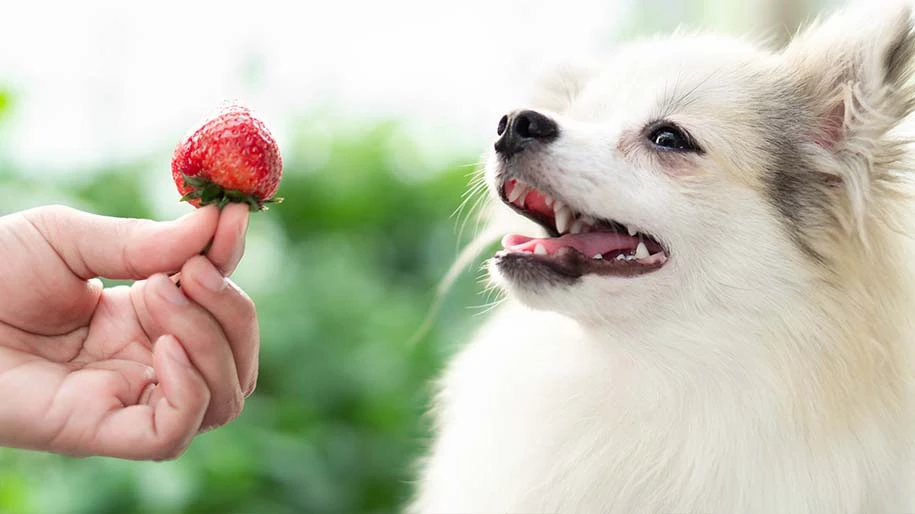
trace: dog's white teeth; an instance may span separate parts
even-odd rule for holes
[[[554,205],[554,200],[551,196],[544,194],[543,195],[543,199],[546,205],[550,207]]]
[[[562,234],[566,233],[570,227],[572,218],[572,211],[566,206],[561,204],[561,207],[554,207],[556,228],[559,233]]]
[[[553,207],[554,214],[563,209],[567,208],[564,203],[557,199],[553,199],[553,203],[552,207]]]
[[[626,255],[622,254],[618,254],[615,258],[616,261],[622,261],[629,260]]]
[[[537,255],[548,255],[548,252],[545,247],[541,244],[537,244],[534,249],[534,254]]]
[[[569,230],[571,234],[578,234],[582,232],[583,230],[583,223],[582,219],[578,219],[573,222]]]
[[[644,262],[647,264],[662,264],[666,262],[667,258],[663,251],[653,254]]]
[[[644,242],[640,241],[633,256],[637,259],[643,259],[649,257],[649,252]]]
[[[594,260],[603,260],[603,255],[599,253],[597,254],[596,254],[591,258]]]
[[[524,184],[520,182],[516,182],[515,186],[509,194],[508,197],[509,202],[516,203],[518,199],[524,197],[528,191],[528,187]],[[523,207],[523,200],[519,205]]]
[[[636,229],[631,226],[628,226],[627,224],[627,231],[629,236],[635,236],[638,232]]]

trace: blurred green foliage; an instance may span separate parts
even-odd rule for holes
[[[459,165],[405,177],[392,157],[390,139],[398,125],[386,122],[366,130],[335,130],[329,143],[309,140],[306,120],[293,148],[285,149],[285,177],[279,194],[285,202],[252,217],[247,254],[235,277],[257,303],[262,334],[261,370],[258,388],[238,421],[199,437],[179,461],[144,463],[99,458],[77,459],[12,450],[0,450],[0,513],[281,513],[379,513],[396,511],[409,496],[415,463],[424,446],[428,428],[424,414],[430,398],[430,384],[448,353],[467,335],[474,318],[471,306],[482,304],[473,272],[467,272],[447,295],[428,334],[411,342],[435,298],[435,287],[459,251],[457,208],[472,168]],[[156,217],[148,189],[151,174],[167,174],[169,153],[163,150],[154,164],[138,162],[82,173],[47,184],[39,175],[0,169],[0,213],[53,200],[107,215]],[[317,163],[307,160],[320,143],[326,158]]]
[[[0,118],[1,120],[9,107],[10,101],[10,94],[4,90],[0,90]]]

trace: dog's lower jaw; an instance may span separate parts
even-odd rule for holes
[[[507,296],[532,309],[545,312],[553,312],[573,319],[587,326],[600,326],[604,323],[620,324],[637,323],[643,320],[653,318],[658,310],[669,310],[669,304],[682,301],[669,292],[673,288],[686,287],[676,280],[674,266],[637,277],[606,277],[595,275],[587,275],[573,278],[561,276],[544,269],[521,269],[505,270],[503,262],[493,258],[488,261],[487,266],[491,283],[506,292]],[[610,299],[595,303],[594,298]]]
[[[902,512],[915,510],[908,425],[913,421],[911,390],[892,381],[842,385],[840,377],[822,381],[819,372],[847,373],[849,381],[861,370],[830,369],[829,356],[791,353],[804,342],[777,327],[715,324],[716,314],[687,323],[657,324],[650,332],[606,326],[588,329],[568,318],[510,304],[495,316],[474,341],[453,362],[443,379],[436,412],[440,432],[427,460],[411,512]],[[747,342],[740,352],[726,351],[735,342]],[[823,333],[821,342],[842,345]]]

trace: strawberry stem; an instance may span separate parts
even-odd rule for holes
[[[260,211],[267,210],[266,203],[281,203],[283,199],[276,197],[269,199],[261,199],[254,195],[231,189],[225,188],[213,182],[207,178],[182,174],[184,185],[191,190],[180,199],[180,201],[198,200],[200,207],[215,203],[220,209],[229,203],[243,203],[249,206],[250,211]]]

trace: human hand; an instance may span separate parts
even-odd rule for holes
[[[232,203],[220,211],[211,205],[169,222],[102,217],[59,206],[41,207],[0,217],[0,399],[0,445],[79,456],[100,455],[131,459],[164,460],[179,457],[196,434],[236,419],[255,385],[258,363],[259,335],[254,303],[227,278],[241,259],[248,219],[247,206]],[[132,285],[105,289],[96,277],[137,280]],[[181,288],[174,284],[175,274],[180,272]],[[205,257],[198,254],[212,240]]]

